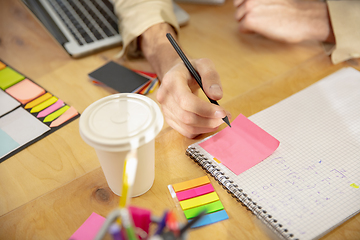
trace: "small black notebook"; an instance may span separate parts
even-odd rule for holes
[[[106,85],[107,86],[120,93],[136,93],[146,85],[150,80],[150,79],[139,74],[117,63],[111,61],[94,71],[89,74],[89,76],[91,79]]]

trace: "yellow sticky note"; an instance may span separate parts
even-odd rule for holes
[[[52,113],[45,117],[46,118],[42,121],[45,122],[50,122],[54,120],[60,116],[70,108],[70,106],[66,105],[65,106]]]
[[[48,93],[46,93],[32,101],[27,104],[26,104],[24,108],[27,109],[32,108],[48,99],[52,97],[52,95],[51,94],[47,92]]]
[[[183,182],[175,184],[172,185],[175,192],[177,192],[192,188],[193,188],[204,185],[210,183],[209,177],[205,176],[203,177],[198,178]]]
[[[37,105],[30,110],[31,113],[34,113],[39,112],[44,109],[55,103],[58,99],[57,97],[53,96],[52,97]]]
[[[203,195],[193,198],[181,201],[180,200],[180,205],[183,210],[184,210],[196,207],[220,200],[216,192],[211,192],[211,193]]]

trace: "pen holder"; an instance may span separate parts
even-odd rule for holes
[[[127,237],[122,234],[119,235],[123,236],[118,238],[114,237],[114,240],[120,239],[123,240],[143,239],[156,240],[161,240],[165,239],[170,240],[184,240],[188,239],[188,231],[184,231],[181,235],[178,235],[169,229],[166,225],[166,218],[167,214],[165,212],[164,216],[160,217],[152,215],[150,211],[146,209],[131,206],[122,210],[118,208],[112,211],[107,217],[104,223],[95,238],[95,240],[99,240],[103,239],[106,234],[112,226],[118,219],[126,233],[127,234],[132,234],[132,237]],[[176,221],[176,223],[179,229],[179,233],[184,224]],[[124,211],[128,213],[129,214],[124,214]],[[131,226],[127,225],[131,223]],[[129,227],[130,229],[126,229]]]

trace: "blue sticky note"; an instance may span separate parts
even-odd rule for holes
[[[191,228],[195,228],[207,225],[218,222],[224,220],[228,219],[229,218],[225,210],[221,210],[221,211],[216,212],[204,215],[199,221],[194,224]]]
[[[20,146],[16,141],[5,132],[1,129],[0,130],[0,159],[3,155],[4,156],[13,150]]]

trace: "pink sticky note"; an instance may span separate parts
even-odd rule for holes
[[[203,195],[214,191],[214,189],[212,185],[211,186],[211,182],[210,184],[205,185],[195,188],[179,192],[176,193],[178,200],[180,201]]]
[[[69,239],[70,240],[83,240],[94,239],[100,229],[106,220],[107,219],[95,213],[92,213],[88,219],[81,225]]]
[[[24,80],[6,89],[5,91],[16,99],[23,104],[25,104],[45,93],[44,89],[28,79],[24,79]]]
[[[231,123],[232,128],[227,127],[209,139],[199,144],[203,148],[237,175],[245,171],[254,166],[272,154],[276,150],[280,143],[279,141],[241,114]]]

